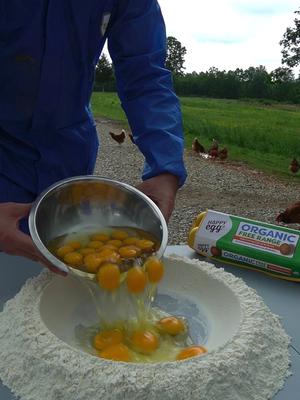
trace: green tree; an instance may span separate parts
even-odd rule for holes
[[[290,67],[297,67],[300,63],[300,21],[298,18],[294,18],[294,27],[288,27],[283,37],[279,44],[283,47],[282,52],[282,63],[287,65]],[[294,12],[300,16],[300,10]]]
[[[183,75],[185,67],[184,66],[185,60],[185,56],[187,52],[186,48],[174,37],[171,36],[167,38],[167,50],[166,67],[175,75]]]
[[[95,86],[96,90],[102,90],[104,91],[114,80],[114,73],[112,64],[109,61],[106,55],[104,54],[103,54],[98,61],[95,71]]]
[[[250,67],[244,71],[244,79],[246,86],[245,85],[246,96],[253,98],[268,98],[270,90],[271,84],[271,78],[264,66],[260,65],[259,67]]]
[[[273,83],[282,83],[291,82],[294,80],[294,76],[293,72],[290,68],[284,67],[279,67],[277,68],[271,72],[271,79]]]

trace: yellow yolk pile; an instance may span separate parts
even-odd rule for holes
[[[131,320],[120,321],[113,326],[105,323],[102,329],[93,330],[93,337],[89,336],[89,340],[94,350],[93,354],[108,360],[123,362],[138,362],[142,363],[172,361],[179,361],[204,354],[208,351],[202,346],[191,346],[192,342],[188,335],[188,328],[187,323],[184,319],[164,314],[146,305],[146,301],[151,302],[157,286],[164,276],[164,264],[154,256],[157,249],[157,242],[141,231],[130,228],[128,229],[109,229],[87,235],[59,238],[49,244],[49,249],[68,266],[94,275],[94,281],[98,283],[99,290],[105,291],[108,297],[120,293],[124,296],[129,296],[136,306],[137,314],[135,319]],[[121,302],[123,297],[110,297],[117,299]]]
[[[110,292],[116,291],[119,287],[122,280],[125,280],[129,293],[136,295],[143,293],[148,285],[155,285],[159,283],[163,277],[164,271],[162,263],[153,255],[158,246],[155,239],[151,240],[148,238],[149,234],[144,234],[137,230],[131,229],[127,229],[129,231],[116,229],[105,232],[99,232],[88,235],[82,236],[80,240],[70,239],[64,238],[62,243],[56,240],[57,244],[49,246],[57,257],[64,261],[70,267],[95,275],[95,279],[101,288]],[[124,271],[123,265],[127,266]]]
[[[153,315],[149,320],[145,320],[141,323],[129,321],[123,323],[122,327],[114,328],[100,330],[92,339],[92,344],[96,354],[100,357],[110,359],[116,361],[121,361],[143,363],[148,363],[168,361],[181,361],[190,358],[203,355],[208,352],[204,346],[189,345],[191,341],[187,337],[188,328],[184,320],[173,316],[164,317],[156,321],[152,320]]]
[[[149,234],[129,227],[128,230],[110,229],[104,232],[100,232],[87,235],[83,235],[78,239],[58,238],[52,241],[49,245],[49,249],[59,258],[69,266],[91,274],[97,274],[100,269],[106,263],[112,263],[120,267],[124,265],[133,266],[135,260],[139,259],[139,266],[141,260],[144,261],[150,256],[154,254],[158,247],[158,244],[155,238],[148,239]],[[151,277],[153,274],[150,267],[149,271],[150,282],[156,282],[160,280],[156,277],[153,281]]]

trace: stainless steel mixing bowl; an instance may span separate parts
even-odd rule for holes
[[[47,247],[51,241],[57,238],[74,233],[94,232],[106,227],[128,227],[140,229],[153,235],[160,245],[157,251],[157,257],[161,258],[167,245],[168,235],[167,225],[161,212],[154,202],[141,192],[130,185],[99,176],[79,176],[63,180],[51,186],[36,199],[29,216],[29,226],[32,239],[36,246],[46,259],[60,269],[65,271],[70,270],[75,273],[93,279],[94,275],[70,268],[50,252]]]

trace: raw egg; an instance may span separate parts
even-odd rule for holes
[[[154,250],[154,242],[151,241],[146,239],[140,239],[134,244],[138,247],[143,251],[146,252],[150,252]]]
[[[103,260],[99,254],[95,253],[93,253],[86,255],[84,258],[84,265],[86,268],[87,272],[92,273],[97,273]]]
[[[147,278],[145,272],[140,267],[136,266],[130,269],[127,274],[127,287],[130,293],[138,294],[143,292],[147,284]]]
[[[184,323],[181,319],[171,316],[163,318],[161,320],[157,322],[157,326],[160,331],[164,333],[171,334],[169,335],[175,336],[185,331],[186,327]]]
[[[119,268],[116,264],[115,264],[108,263],[103,265],[100,269],[97,274],[97,279],[101,287],[106,290],[111,291],[115,290],[119,287],[121,274]]]
[[[90,241],[87,246],[90,248],[97,249],[99,249],[103,246],[103,242],[99,241]]]
[[[123,340],[123,333],[121,330],[117,329],[112,329],[110,330],[105,330],[98,333],[94,338],[93,342],[93,346],[98,350],[102,350],[110,346],[118,344],[122,342]]]
[[[124,245],[135,245],[136,243],[139,239],[138,237],[129,237],[124,240],[123,241]]]
[[[67,254],[64,256],[64,262],[68,265],[75,267],[79,267],[82,263],[83,262],[83,258],[82,254],[76,252],[72,252]]]
[[[92,241],[98,241],[105,242],[109,240],[110,238],[111,237],[107,234],[103,233],[97,233],[91,236],[91,238]]]
[[[123,246],[121,247],[120,247],[118,251],[119,251],[120,256],[125,259],[135,258],[136,257],[138,252],[137,251],[133,246]]]
[[[119,361],[128,362],[131,360],[131,357],[129,349],[126,345],[125,345],[121,343],[114,345],[110,346],[99,352],[100,357],[111,360],[115,361]]]
[[[69,253],[73,252],[74,249],[69,245],[64,245],[66,246],[63,246],[57,249],[56,253],[58,257],[63,258],[64,258],[65,255]]]
[[[162,278],[164,274],[164,269],[163,265],[161,261],[154,257],[150,257],[145,263],[145,267],[147,272],[149,281],[152,283],[159,283]]]
[[[159,345],[159,341],[156,335],[149,331],[143,330],[137,330],[132,334],[131,339],[132,346],[139,352],[145,354],[150,354],[154,352],[158,347]]]
[[[127,238],[128,237],[128,233],[126,231],[120,230],[116,230],[112,232],[111,237],[114,239],[121,240],[121,241]]]
[[[205,347],[201,346],[190,346],[180,351],[176,358],[178,360],[182,360],[205,354],[206,352],[207,354],[207,350]]]
[[[77,250],[81,248],[81,243],[77,241],[73,241],[66,244],[69,246],[70,246],[75,250]]]

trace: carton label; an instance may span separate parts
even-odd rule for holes
[[[233,238],[232,243],[238,244],[245,247],[256,248],[273,254],[280,255],[285,257],[292,258],[299,239],[299,235],[290,232],[282,231],[269,227],[260,226],[256,224],[248,222],[240,222],[237,230]]]
[[[291,268],[288,268],[273,264],[260,260],[256,259],[252,257],[245,256],[235,253],[228,251],[224,251],[223,249],[222,253],[222,257],[226,259],[232,260],[234,262],[260,268],[267,270],[271,272],[275,272],[286,275],[293,275],[293,272]]]
[[[196,249],[199,253],[211,256],[212,255],[211,249],[215,247],[218,240],[224,236],[230,231],[232,227],[232,223],[231,219],[228,215],[216,212],[210,211],[203,220],[195,238],[195,245]]]
[[[234,264],[247,266],[250,268],[275,275],[282,278],[284,276],[291,280],[300,281],[300,247],[299,240],[300,232],[270,224],[226,214],[217,211],[207,210],[203,219],[199,220],[199,225],[194,238],[193,248],[200,254],[216,259],[221,262],[225,260]]]

